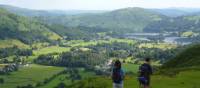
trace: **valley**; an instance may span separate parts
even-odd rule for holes
[[[152,59],[151,63],[155,70],[155,72],[152,78],[152,88],[200,88],[199,81],[200,76],[199,61],[200,57],[199,50],[200,35],[199,22],[199,14],[173,17],[167,15],[157,10],[152,10],[141,8],[127,8],[111,11],[103,11],[103,12],[83,14],[79,13],[71,15],[69,14],[49,13],[41,11],[37,11],[15,7],[5,6],[0,6],[0,88],[112,88],[112,81],[110,77],[113,61],[118,60],[122,61],[122,67],[125,71],[126,75],[124,83],[125,88],[139,87],[138,86],[137,78],[139,66],[143,63],[144,59],[148,57]],[[185,14],[181,12],[180,14]]]

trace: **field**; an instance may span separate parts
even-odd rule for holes
[[[0,40],[0,48],[9,48],[10,47],[17,46],[17,47],[25,49],[30,48],[29,46],[25,44],[18,40],[12,39],[8,39],[6,40]]]
[[[136,41],[134,40],[128,39],[124,39],[110,38],[112,39],[104,40],[98,40],[88,41],[86,42],[82,40],[75,40],[67,41],[63,41],[63,43],[72,47],[80,46],[85,47],[83,46],[95,45],[99,43],[101,44],[102,43],[107,43],[118,42],[122,42],[132,44],[136,43]]]
[[[151,87],[154,88],[200,88],[200,80],[199,82],[200,76],[199,77],[200,71],[186,71],[182,72],[174,77],[172,77],[157,75],[152,76],[152,82]],[[111,78],[107,77],[97,77],[89,80],[85,80],[77,83],[71,86],[74,86],[71,88],[79,88],[81,84],[82,88],[88,88],[92,86],[95,88],[112,88],[112,83]],[[135,76],[126,76],[124,83],[124,88],[138,88],[138,84],[137,77]]]
[[[49,78],[55,74],[57,74],[57,73],[62,71],[63,69],[64,71],[64,68],[58,67],[49,66],[35,65],[34,64],[26,67],[23,67],[17,71],[15,72],[10,73],[10,75],[0,75],[0,78],[4,78],[5,81],[3,85],[2,83],[0,86],[0,88],[15,88],[17,86],[21,86],[29,84],[35,85],[38,82],[43,82],[44,79]]]
[[[142,48],[156,48],[165,50],[168,49],[173,49],[177,47],[178,46],[174,44],[162,43],[145,43],[141,44],[137,47]]]
[[[138,71],[139,65],[133,64],[123,64],[122,68],[126,71],[124,72],[130,72],[137,73]]]
[[[48,47],[46,47],[38,50],[34,50],[33,53],[34,55],[38,56],[39,55],[53,53],[60,53],[65,52],[70,50],[70,48],[66,47],[52,46]]]
[[[68,78],[65,77],[69,77],[69,74],[62,74],[60,75],[53,80],[47,84],[39,88],[51,88],[56,86],[60,83],[62,82],[66,84],[64,85],[71,85],[72,83],[72,81]],[[93,72],[88,72],[87,70],[87,72],[83,69],[79,69],[79,74],[81,75],[82,79],[85,79],[90,78],[95,76],[95,73]]]

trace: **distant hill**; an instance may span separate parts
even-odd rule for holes
[[[149,9],[151,10],[159,13],[167,16],[172,17],[186,16],[193,15],[200,12],[200,8],[166,8],[162,9]]]
[[[62,33],[56,30],[54,28],[53,31],[58,33],[59,34],[65,35],[67,33],[63,33],[64,32],[68,29],[70,29],[72,33],[73,29],[78,29],[79,33],[78,35],[79,35],[84,32],[86,35],[85,31],[90,31],[89,33],[91,33],[91,31],[99,32],[105,32],[114,34],[132,32],[173,32],[180,31],[178,32],[192,31],[197,32],[195,31],[200,31],[200,21],[200,9],[196,8],[177,8],[155,9],[148,9],[133,7],[135,8],[127,8],[111,11],[81,11],[83,10],[60,11],[54,10],[56,11],[47,11],[33,10],[21,8],[10,6],[4,5],[0,5],[0,7],[1,7],[8,10],[8,11],[19,15],[31,17],[38,20],[42,23],[44,23],[50,25],[60,25],[65,27],[66,28],[58,29],[62,31]],[[92,29],[90,30],[87,29]]]
[[[200,15],[196,14],[197,15],[185,16],[184,16],[173,18],[168,19],[159,21],[157,22],[155,22],[145,27],[144,30],[146,32],[175,32],[180,31],[178,32],[191,31],[200,32]]]
[[[60,16],[54,17],[56,16],[39,17],[38,19],[43,21],[44,22],[52,24],[62,24],[69,27],[85,26],[86,27],[100,27],[106,29],[111,32],[120,32],[118,33],[125,32],[142,32],[144,27],[151,23],[159,21],[164,19],[167,18],[167,17],[158,13],[150,11],[146,9],[140,8],[124,8],[126,9],[121,9],[109,12],[97,14],[84,14],[69,16]]]
[[[71,15],[81,14],[96,13],[102,13],[107,11],[99,10],[66,10],[68,11],[60,10],[35,10],[23,8],[13,6],[5,5],[0,5],[0,8],[3,8],[11,12],[19,15],[32,17],[39,16],[56,16]]]
[[[36,41],[47,41],[56,40],[62,37],[53,32],[44,25],[40,24],[40,23],[33,19],[29,19],[24,17],[13,14],[5,10],[0,8],[0,39],[17,39],[25,43],[30,43]]]
[[[171,9],[152,9],[152,11],[154,11],[167,16],[171,17],[175,17],[187,15],[189,14],[189,12],[181,11],[183,10]]]
[[[200,45],[195,45],[193,46],[192,46],[186,49],[175,57],[175,58],[172,59],[163,65],[164,68],[178,68],[189,67],[196,66],[200,66]]]

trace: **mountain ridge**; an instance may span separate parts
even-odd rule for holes
[[[21,16],[16,15],[9,12],[4,9],[2,9],[0,8],[0,39],[5,39],[9,38],[14,39],[18,39],[26,43],[29,43],[35,41],[43,41],[56,40],[62,37],[60,37],[60,36],[50,30],[44,25],[40,24],[40,23],[33,19],[31,19]]]

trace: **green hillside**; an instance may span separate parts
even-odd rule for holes
[[[28,44],[34,41],[47,41],[56,40],[62,37],[53,32],[43,25],[33,19],[30,19],[20,16],[10,13],[3,9],[0,9],[0,39],[6,39],[10,38],[11,39],[17,39],[25,43],[29,43]]]
[[[167,19],[156,22],[153,23],[145,27],[144,30],[146,32],[178,32],[176,31],[180,32],[191,31],[189,30],[193,31],[198,32],[200,31],[200,17],[197,13],[196,15],[186,16],[182,16],[174,18]],[[159,25],[161,26],[158,26]]]
[[[47,79],[48,79],[57,74],[63,71],[65,69],[62,67],[57,67],[49,66],[45,66],[33,64],[29,65],[26,65],[28,66],[22,68],[17,71],[12,73],[9,75],[0,75],[0,78],[4,78],[5,79],[5,83],[4,84],[0,84],[0,88],[16,88],[18,86],[25,86],[29,84],[34,85],[38,84],[42,85],[46,78]],[[30,88],[32,87],[28,87],[26,88]]]
[[[192,46],[186,49],[182,52],[179,54],[174,58],[170,60],[162,66],[165,68],[178,68],[189,67],[196,66],[200,66],[200,54],[199,49],[200,51],[200,45],[196,45]]]
[[[151,84],[151,88],[199,88],[200,86],[200,80],[199,82],[200,75],[199,77],[200,71],[185,71],[173,77],[171,77],[160,75],[156,75],[152,76]],[[67,88],[112,88],[112,81],[110,77],[93,77],[95,78],[86,79],[78,82],[66,87]],[[124,81],[124,88],[139,88],[137,78],[136,76],[126,76],[125,80]]]
[[[31,48],[29,46],[25,44],[18,40],[12,39],[8,39],[6,40],[0,40],[0,48],[7,48],[16,46],[20,48],[25,48],[23,49]]]

